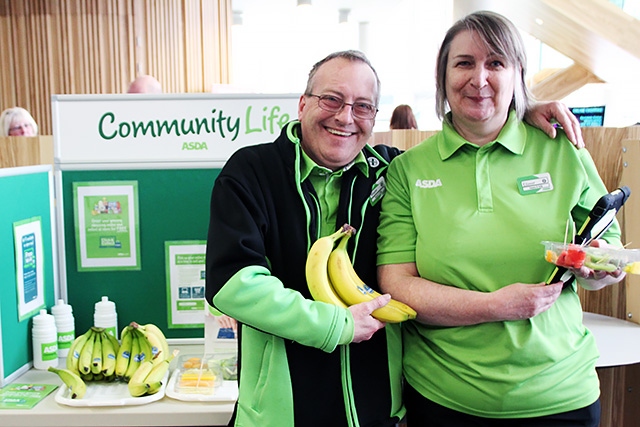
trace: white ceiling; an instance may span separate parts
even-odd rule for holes
[[[234,28],[232,40],[233,82],[241,87],[258,90],[298,93],[304,89],[307,74],[312,64],[331,51],[354,48],[364,50],[378,71],[382,84],[381,124],[376,126],[380,130],[395,105],[402,103],[410,103],[418,113],[420,127],[425,129],[440,128],[434,113],[434,69],[437,50],[446,31],[453,22],[456,2],[488,4],[488,0],[312,0],[313,6],[304,12],[296,6],[296,0],[232,0],[232,10],[242,12],[243,26]],[[574,61],[541,44],[529,35],[528,55],[530,75],[542,68],[565,68]],[[633,15],[640,9],[640,0],[625,0],[624,10]],[[339,9],[350,9],[349,26],[338,26]],[[516,8],[522,0],[494,0],[492,4],[503,3]],[[608,100],[599,98],[593,103],[600,105]]]
[[[313,7],[317,9],[322,9],[335,11],[335,19],[338,20],[338,10],[343,9],[348,9],[351,11],[350,16],[350,20],[359,21],[369,21],[384,18],[385,10],[390,7],[396,6],[405,0],[312,0]],[[258,10],[260,14],[268,13],[285,13],[294,9],[297,4],[297,0],[232,0],[232,7],[233,11],[240,11],[244,13],[251,13]]]

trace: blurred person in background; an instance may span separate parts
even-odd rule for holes
[[[38,135],[38,128],[37,124],[31,115],[26,109],[19,107],[13,107],[4,110],[0,115],[0,136],[25,136],[32,137]]]
[[[155,94],[163,93],[162,87],[160,83],[157,79],[152,76],[148,75],[141,75],[131,82],[128,88],[127,93],[136,94],[142,94],[146,93]]]
[[[397,129],[417,129],[417,122],[414,114],[411,107],[405,104],[401,104],[396,107],[393,112],[390,121],[390,129],[394,130]]]

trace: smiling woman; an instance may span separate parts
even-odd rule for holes
[[[4,110],[0,115],[0,136],[38,136],[38,127],[35,121],[31,115],[26,109],[19,107],[14,107]]]

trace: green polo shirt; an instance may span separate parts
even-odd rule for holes
[[[480,292],[491,292],[513,283],[538,283],[546,281],[554,267],[545,261],[542,240],[563,241],[568,220],[581,226],[595,202],[607,191],[587,150],[576,150],[562,133],[553,142],[541,131],[519,121],[512,112],[497,140],[480,147],[466,141],[446,123],[442,131],[393,160],[387,175],[387,194],[383,200],[378,247],[378,265],[415,262],[421,276],[437,283]],[[441,327],[424,325],[414,321],[405,323],[403,369],[407,381],[427,398],[454,410],[482,417],[505,418],[535,417],[578,409],[593,403],[599,397],[599,384],[595,369],[598,353],[593,335],[583,326],[581,304],[574,289],[568,287],[549,310],[528,320],[495,322],[463,327]],[[619,245],[620,228],[616,222],[604,237],[611,243]]]
[[[354,160],[342,168],[335,171],[333,171],[316,163],[301,149],[302,157],[300,178],[301,182],[308,178],[315,190],[320,207],[320,235],[325,236],[334,233],[337,229],[336,222],[338,205],[341,186],[341,180],[343,173],[352,167],[356,167],[366,176],[368,176],[368,167],[363,153],[360,151]]]

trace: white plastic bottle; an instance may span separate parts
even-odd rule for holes
[[[41,309],[38,315],[33,317],[32,334],[33,360],[33,365],[35,369],[46,370],[51,366],[58,367],[58,356],[57,351],[58,347],[57,340],[57,331],[54,316],[47,313],[46,309]]]
[[[116,307],[114,302],[109,300],[107,296],[103,296],[100,302],[95,303],[94,320],[94,326],[104,328],[106,332],[118,338],[118,328]]]
[[[67,304],[61,299],[59,299],[56,304],[51,309],[51,313],[54,315],[57,332],[58,352],[58,358],[66,358],[70,348],[75,338],[75,322],[71,306]]]

